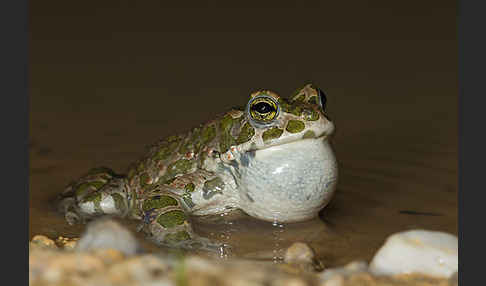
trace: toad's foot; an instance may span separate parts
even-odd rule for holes
[[[131,205],[131,198],[126,181],[124,176],[118,175],[108,168],[103,167],[92,169],[78,180],[68,185],[60,197],[59,210],[64,214],[66,219],[69,224],[84,223],[87,219],[103,215],[110,215],[123,217],[128,215]]]

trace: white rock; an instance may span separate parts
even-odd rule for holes
[[[75,250],[80,251],[89,251],[99,249],[114,249],[124,253],[126,255],[133,255],[140,251],[140,247],[136,239],[131,232],[119,224],[115,221],[108,218],[100,218],[88,224],[86,230],[76,245]]]
[[[456,236],[441,232],[421,230],[412,230],[394,234],[388,237],[384,245],[378,251],[375,255],[370,264],[370,271],[376,275],[392,275],[397,274],[420,273],[438,277],[450,277],[458,268],[458,241]]]

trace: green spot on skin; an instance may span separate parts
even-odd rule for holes
[[[83,201],[89,202],[93,202],[97,201],[98,203],[101,202],[101,196],[102,196],[100,192],[96,192],[96,193],[91,194],[85,197]]]
[[[279,98],[278,101],[281,108],[284,112],[289,112],[290,108],[290,105],[287,99],[283,98]]]
[[[186,154],[192,147],[192,143],[189,139],[188,141],[184,142],[178,150],[178,153],[181,154]]]
[[[288,124],[287,125],[286,130],[291,133],[297,133],[303,131],[305,127],[305,124],[302,122],[298,120],[289,120]]]
[[[216,134],[216,128],[214,125],[210,125],[201,131],[201,143],[204,145],[208,144],[210,142],[215,138]]]
[[[292,104],[292,108],[288,111],[291,113],[297,116],[301,116],[302,114],[302,108],[299,106],[294,104],[293,106]]]
[[[192,209],[195,205],[190,194],[188,193],[187,193],[182,196],[182,198],[183,200],[187,206],[188,207]]]
[[[165,195],[160,195],[162,196],[156,196],[152,197],[149,199],[145,200],[142,206],[143,211],[147,211],[151,209],[159,209],[164,208],[168,206],[177,206],[178,204],[177,200],[169,196]]]
[[[226,152],[229,148],[231,146],[235,144],[235,139],[231,136],[230,132],[232,127],[235,120],[233,119],[231,115],[225,115],[221,120],[219,124],[220,134],[220,150],[218,150],[222,153]]]
[[[315,138],[316,136],[314,131],[310,130],[309,130],[305,132],[303,136],[303,139],[311,138]]]
[[[90,182],[90,183],[94,188],[98,190],[99,189],[106,184],[104,183],[106,182],[98,181],[92,181],[94,182]]]
[[[225,187],[225,183],[223,181],[220,177],[217,177],[212,179],[205,182],[203,186],[203,198],[205,199],[209,199],[216,194],[219,193],[221,194]]]
[[[219,124],[219,127],[222,132],[228,132],[231,128],[233,124],[233,120],[232,116],[228,114],[229,115],[225,115],[221,120]]]
[[[192,132],[190,140],[190,142],[194,145],[192,146],[194,153],[198,153],[200,149],[202,144],[200,140],[201,132],[201,128],[199,127],[197,127],[193,129]]]
[[[188,192],[193,192],[195,189],[195,185],[194,183],[190,183],[185,185],[185,190]]]
[[[176,136],[171,136],[164,142],[162,144],[155,156],[155,159],[162,160],[166,160],[172,154],[176,151],[178,146],[179,146],[181,139],[180,137]]]
[[[155,156],[155,159],[160,160],[164,160],[168,158],[171,153],[169,146],[164,146],[162,147],[161,147]]]
[[[221,153],[225,153],[231,146],[235,145],[235,139],[228,133],[223,133],[221,134],[220,143],[220,151]]]
[[[211,190],[215,190],[220,191],[224,189],[224,185],[225,185],[223,181],[220,177],[215,177],[217,178],[214,178],[205,182],[203,188],[203,190],[207,191]]]
[[[193,163],[195,163],[191,160],[181,159],[169,165],[167,169],[168,174],[172,176],[175,176],[179,174],[185,174],[189,172],[193,166]]]
[[[262,138],[265,143],[273,139],[279,138],[282,134],[283,133],[283,129],[277,128],[275,127],[268,130],[263,133]]]
[[[166,228],[169,228],[177,226],[183,224],[186,219],[186,216],[183,211],[178,210],[174,210],[162,214],[157,218],[157,222],[162,226]]]
[[[187,240],[191,239],[191,238],[190,234],[186,231],[178,231],[180,232],[171,233],[167,234],[164,238],[164,242],[170,244],[178,243],[178,242]]]
[[[116,193],[112,194],[111,195],[115,203],[115,208],[120,211],[124,211],[126,207],[125,206],[124,199],[120,194]]]
[[[88,192],[90,190],[96,191],[97,190],[101,188],[105,183],[100,181],[92,181],[94,182],[89,182],[83,183],[77,187],[76,191],[75,192],[76,196],[81,196]]]
[[[279,101],[280,106],[281,108],[284,112],[293,114],[297,116],[301,116],[302,112],[302,106],[301,108],[302,103],[298,101],[289,102],[288,100],[284,98],[280,98]]]
[[[247,142],[253,137],[255,133],[255,129],[247,122],[242,128],[240,133],[236,141],[237,144],[241,144]]]
[[[315,121],[319,119],[319,113],[312,109],[310,110],[306,110],[304,118],[308,121]]]

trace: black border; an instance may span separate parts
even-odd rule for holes
[[[458,198],[459,210],[458,216],[459,226],[458,236],[459,242],[459,285],[479,285],[485,283],[473,283],[484,280],[482,273],[483,265],[480,260],[483,256],[484,251],[483,247],[486,240],[483,229],[484,205],[484,184],[482,178],[484,174],[483,164],[485,160],[484,149],[486,142],[483,135],[484,115],[484,88],[486,59],[485,55],[486,47],[484,33],[484,28],[486,24],[484,13],[486,5],[482,1],[460,0],[458,10],[459,94],[459,178],[458,182],[459,186]]]
[[[4,249],[9,251],[3,251],[3,256],[8,264],[4,269],[11,277],[3,277],[4,281],[13,280],[16,285],[28,285],[28,279],[28,188],[29,180],[28,166],[29,162],[28,155],[28,120],[29,116],[28,83],[28,0],[17,0],[15,1],[3,1],[0,5],[0,28],[2,57],[0,67],[1,75],[0,79],[2,115],[1,119],[2,125],[2,182],[3,202],[1,212],[3,233],[2,237]]]

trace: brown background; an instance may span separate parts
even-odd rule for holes
[[[187,129],[234,105],[244,105],[250,92],[259,88],[269,88],[285,96],[310,79],[328,93],[328,112],[338,127],[333,143],[341,167],[338,191],[331,205],[321,213],[325,222],[311,222],[286,228],[287,232],[277,234],[264,225],[247,219],[232,231],[224,230],[231,241],[242,245],[241,253],[265,252],[274,244],[282,245],[292,240],[307,240],[332,264],[358,258],[369,259],[386,236],[394,232],[411,228],[425,228],[457,233],[457,80],[456,1],[309,1],[267,2],[265,8],[244,0],[235,8],[227,0],[167,5],[166,1],[33,1],[30,5],[30,217],[29,236],[40,233],[51,235],[78,235],[83,227],[68,227],[48,202],[69,182],[93,166],[107,165],[121,172],[142,153],[144,146],[161,137]],[[270,237],[267,243],[261,243],[261,234]]]

